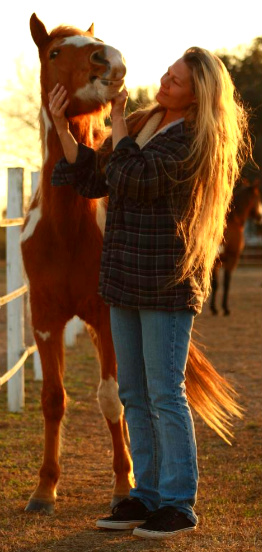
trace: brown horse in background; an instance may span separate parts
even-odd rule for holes
[[[93,27],[86,32],[70,27],[58,27],[48,34],[42,22],[33,14],[30,20],[31,35],[38,48],[41,66],[41,93],[40,132],[43,156],[43,161],[38,190],[32,199],[21,235],[21,246],[25,269],[29,284],[33,331],[40,355],[43,375],[42,404],[45,426],[44,455],[39,482],[28,503],[27,511],[53,511],[56,497],[56,488],[60,473],[59,458],[60,429],[66,403],[66,395],[63,383],[64,363],[63,332],[67,321],[77,314],[85,322],[98,352],[101,368],[101,379],[98,391],[98,400],[112,436],[115,483],[113,494],[113,504],[128,494],[133,482],[132,463],[125,440],[126,430],[122,406],[118,396],[117,369],[110,328],[109,308],[97,293],[101,254],[106,212],[106,200],[89,200],[79,196],[71,186],[51,187],[51,176],[55,164],[63,155],[61,144],[53,123],[49,108],[48,95],[58,81],[67,89],[70,102],[67,113],[71,130],[76,140],[96,149],[100,147],[106,136],[104,120],[108,113],[108,106],[123,85],[123,80],[126,70],[120,52],[93,37]],[[239,415],[239,410],[231,394],[232,389],[225,379],[219,375],[205,357],[191,342],[187,370],[186,388],[190,403],[208,424],[227,441],[231,415]]]
[[[213,314],[217,314],[216,301],[216,295],[218,287],[218,277],[220,268],[223,267],[224,272],[222,303],[222,307],[225,316],[230,314],[228,299],[232,272],[237,266],[241,254],[245,245],[244,230],[246,221],[250,218],[257,222],[261,222],[262,218],[262,208],[261,197],[259,189],[260,179],[256,178],[252,185],[246,178],[236,187],[230,211],[228,215],[224,235],[223,242],[220,249],[219,255],[215,262],[212,277],[212,288],[210,300],[210,309]]]

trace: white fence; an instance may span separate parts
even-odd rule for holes
[[[0,308],[7,304],[7,371],[0,378],[0,387],[7,382],[8,389],[7,394],[8,410],[12,412],[19,412],[24,406],[25,399],[24,386],[24,364],[27,358],[32,354],[34,355],[34,370],[35,380],[42,380],[42,373],[40,360],[36,345],[25,347],[24,342],[24,303],[23,296],[27,291],[27,286],[24,281],[23,267],[20,246],[20,233],[23,222],[23,204],[24,172],[23,168],[9,168],[8,173],[8,185],[7,218],[0,220],[0,226],[6,227],[6,287],[7,294],[0,298]],[[65,342],[67,346],[73,346],[77,335],[83,328],[83,323],[75,316],[66,326],[65,335]],[[31,179],[32,194],[36,190],[39,176],[39,172],[31,172]]]

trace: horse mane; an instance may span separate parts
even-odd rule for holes
[[[85,32],[75,27],[65,25],[60,25],[54,29],[50,32],[49,36],[51,40],[57,38],[66,38],[75,35],[89,36],[87,31]]]

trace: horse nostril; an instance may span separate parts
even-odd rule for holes
[[[103,65],[107,67],[109,66],[109,63],[107,59],[106,60],[103,54],[104,53],[102,49],[101,49],[93,52],[90,57],[90,61],[95,64],[98,65]]]
[[[96,76],[91,76],[90,79],[90,83],[92,83],[96,80],[97,80],[98,77]]]

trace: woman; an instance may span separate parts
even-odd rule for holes
[[[50,108],[66,157],[58,163],[53,174],[53,184],[70,183],[85,197],[109,196],[109,200],[100,276],[99,291],[111,308],[111,328],[118,366],[119,395],[124,406],[129,429],[136,485],[130,492],[130,498],[120,502],[109,517],[97,521],[98,528],[125,529],[134,528],[134,535],[149,538],[168,538],[180,531],[196,529],[197,518],[194,508],[196,499],[198,476],[196,446],[193,422],[185,392],[185,370],[194,316],[200,311],[209,291],[211,270],[223,233],[225,218],[232,194],[233,187],[242,166],[245,152],[249,150],[246,113],[235,97],[235,90],[226,68],[216,56],[205,50],[193,47],[171,66],[161,79],[161,86],[156,96],[157,106],[148,111],[133,114],[127,122],[124,116],[127,93],[125,88],[111,104],[113,154],[108,157],[105,172],[100,163],[101,153],[76,143],[70,132],[65,114],[68,103],[65,89],[57,85],[50,95]]]

